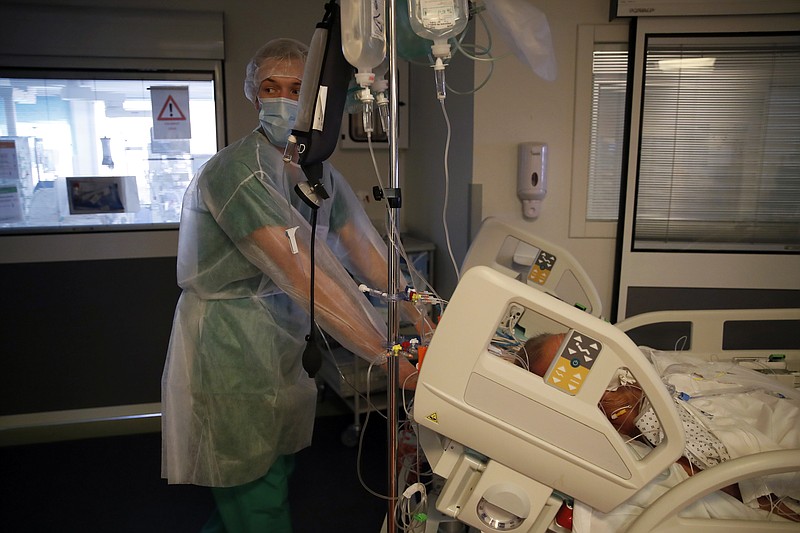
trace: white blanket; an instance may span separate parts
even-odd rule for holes
[[[679,352],[665,352],[644,348],[643,350],[667,384],[688,397],[686,401],[695,413],[698,420],[725,445],[731,459],[764,451],[783,449],[800,449],[800,399],[798,393],[759,373],[728,362],[707,362]],[[752,503],[758,497],[773,494],[800,499],[800,473],[788,473],[762,478],[741,481],[739,485],[744,502]]]
[[[573,533],[618,533],[625,530],[640,514],[660,496],[686,479],[688,475],[679,464],[675,464],[657,477],[631,498],[608,513],[602,513],[580,502],[575,502],[573,514]],[[695,518],[765,520],[766,513],[748,507],[729,495],[719,491],[713,493],[690,505],[679,514],[686,517]]]
[[[800,449],[800,394],[754,371],[729,363],[708,362],[677,352],[663,352],[643,347],[643,352],[651,361],[668,386],[675,389],[675,394],[684,393],[685,400],[698,419],[725,445],[731,458],[775,449]],[[772,494],[800,499],[800,473],[790,473],[740,481],[739,486],[747,506],[719,490],[692,504],[679,514],[685,517],[766,520],[769,514],[755,509],[755,499],[761,496]],[[608,513],[602,513],[575,501],[573,524],[573,531],[580,533],[615,533],[624,530],[641,512],[661,495],[688,477],[682,467],[676,464],[655,479],[627,501]],[[632,446],[644,446],[633,441]]]

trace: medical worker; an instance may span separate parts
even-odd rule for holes
[[[244,90],[258,113],[259,128],[219,152],[202,167],[185,193],[180,227],[177,271],[182,293],[178,301],[162,383],[163,427],[162,475],[170,482],[210,486],[218,507],[205,531],[291,532],[287,491],[294,453],[311,444],[317,389],[301,363],[310,326],[309,314],[311,210],[294,192],[294,185],[306,179],[298,164],[283,162],[283,153],[296,113],[308,47],[292,39],[276,39],[263,46],[247,65]],[[387,287],[386,247],[344,178],[326,161],[323,183],[330,196],[319,209],[315,248],[315,317],[318,324],[350,351],[368,361],[386,362],[386,333],[385,321],[359,290],[353,278],[372,287]],[[400,380],[414,373],[413,365],[401,359]]]

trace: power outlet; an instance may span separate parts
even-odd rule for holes
[[[509,307],[506,317],[504,321],[504,326],[512,333],[519,322],[524,312],[524,307],[518,304],[512,303]]]

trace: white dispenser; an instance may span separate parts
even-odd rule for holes
[[[523,215],[527,218],[536,218],[540,215],[541,203],[547,193],[547,145],[543,143],[521,143],[518,147],[518,167],[517,194],[522,203]]]

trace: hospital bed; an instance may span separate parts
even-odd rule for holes
[[[684,446],[683,430],[674,404],[656,371],[627,333],[664,321],[690,323],[689,334],[678,339],[700,357],[753,359],[766,356],[757,349],[723,351],[726,319],[737,319],[796,323],[800,318],[798,309],[659,313],[633,318],[615,326],[601,319],[599,300],[586,274],[568,253],[498,220],[481,238],[479,234],[465,261],[464,272],[432,340],[421,371],[413,406],[413,419],[418,425],[418,441],[433,472],[442,482],[437,494],[430,496],[440,520],[455,519],[479,531],[548,532],[564,498],[572,498],[603,512],[610,512],[648,484],[680,457]],[[677,511],[714,490],[749,476],[800,470],[800,450],[781,450],[732,460],[697,474],[666,493],[633,522],[626,531],[755,531],[753,521],[685,519]],[[620,368],[630,372],[642,388],[657,415],[666,439],[644,456],[637,455],[597,406],[608,384]],[[542,379],[498,356],[498,331],[529,338],[541,332],[566,334],[553,364]],[[758,522],[758,531],[797,531],[797,522]],[[798,370],[800,350],[782,350],[789,372]],[[567,287],[569,296],[565,297],[556,288]],[[437,531],[431,522],[425,531]]]

